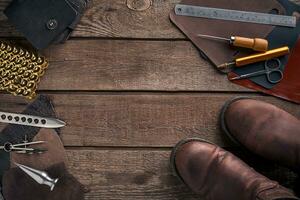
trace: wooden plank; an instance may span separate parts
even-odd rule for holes
[[[110,40],[72,40],[63,45],[57,45],[43,52],[50,61],[50,66],[41,82],[40,90],[132,90],[161,91],[165,90],[172,91],[248,91],[249,90],[231,83],[224,74],[220,74],[213,66],[200,57],[199,53],[190,42],[184,41],[134,41],[130,40],[126,41]]]
[[[130,0],[93,0],[91,4],[72,35],[74,37],[95,37],[128,38],[141,38],[164,39],[183,39],[186,37],[169,21],[169,13],[180,0],[140,0],[136,1]],[[15,36],[19,37],[20,35],[15,29],[7,20],[2,11],[13,0],[0,0],[0,37],[8,37]],[[149,3],[151,1],[151,6],[145,10],[138,10],[143,9],[144,5]],[[295,2],[299,3],[299,0],[292,0]],[[129,3],[127,6],[127,2],[135,2],[133,3]]]
[[[72,35],[74,37],[101,37],[124,38],[154,38],[159,39],[164,38],[185,38],[181,32],[174,26],[172,24],[169,19],[169,13],[180,0],[168,0],[164,1],[158,0],[141,0],[137,1],[115,0],[114,1],[108,0],[93,0],[85,14]],[[0,37],[10,37],[14,36],[19,37],[20,35],[12,25],[7,20],[2,11],[4,10],[11,0],[0,0]],[[149,8],[143,6],[151,1],[151,4]]]
[[[169,159],[170,151],[144,150],[67,150],[70,172],[82,182],[90,191],[86,195],[86,199],[93,200],[112,200],[114,199],[123,200],[133,199],[140,200],[195,200],[200,198],[192,192],[175,177],[171,173],[169,165]],[[296,180],[297,175],[283,168],[275,167],[269,163],[254,159],[256,169],[275,180],[279,181],[290,187],[294,185]]]
[[[134,93],[121,93],[71,94],[51,94],[58,117],[66,121],[68,125],[62,129],[62,137],[63,141],[66,146],[131,146],[138,147],[171,147],[178,141],[187,137],[199,137],[213,142],[222,146],[231,146],[226,141],[219,129],[218,120],[219,111],[226,101],[239,95],[219,94],[215,95],[209,94],[187,93],[171,94],[163,93],[159,94],[143,93],[138,94]],[[27,104],[22,98],[18,98],[8,95],[0,95],[0,110],[11,111],[17,112],[23,110]],[[293,104],[270,97],[255,96],[251,95],[252,97],[270,102],[283,108],[298,117],[300,117],[299,105]],[[4,128],[4,124],[0,124],[0,127]]]

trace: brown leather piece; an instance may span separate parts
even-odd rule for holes
[[[18,168],[13,168],[6,172],[4,176],[3,187],[3,193],[5,200],[84,200],[84,189],[82,185],[70,174],[68,172],[63,162],[62,163],[53,165],[45,170],[52,177],[58,177],[59,179],[53,191],[50,191],[49,187],[44,185],[40,185]]]
[[[299,79],[300,69],[300,39],[298,39],[297,43],[292,52],[289,58],[288,63],[285,67],[283,80],[275,86],[270,90],[264,88],[256,84],[251,81],[246,79],[244,80],[232,81],[235,83],[242,86],[271,95],[291,101],[300,104],[300,83]],[[236,75],[237,74],[231,73],[229,73],[228,78],[235,77]]]
[[[282,198],[289,199],[298,199],[291,191],[281,186],[279,186],[277,182],[272,181],[255,171],[234,155],[213,144],[199,141],[190,141],[177,148],[175,156],[176,169],[178,174],[185,183],[195,192],[200,195],[201,199],[208,200],[212,199],[217,200],[231,199],[234,200],[253,200],[258,199],[265,200]]]
[[[66,161],[66,155],[64,147],[57,133],[51,129],[41,129],[39,133],[34,137],[33,141],[46,141],[47,143],[36,145],[33,147],[42,148],[46,148],[48,151],[42,154],[25,155],[23,154],[11,153],[11,169],[5,172],[3,179],[3,194],[6,200],[42,200],[40,199],[49,200],[80,200],[84,199],[85,188],[81,183],[76,180],[76,178],[69,173],[65,165]],[[37,183],[13,164],[16,162],[40,170],[47,171],[51,178],[60,178],[54,189],[51,193],[48,187]]]
[[[265,38],[274,28],[272,25],[267,25],[248,23],[228,21],[181,16],[177,16],[172,9],[170,16],[171,21],[194,43],[196,47],[204,53],[211,61],[215,66],[234,60],[235,58],[250,54],[249,50],[242,49],[240,52],[236,47],[232,47],[227,43],[213,40],[205,39],[197,37],[197,34],[205,34],[228,38],[231,36],[239,36],[255,38]],[[183,4],[230,9],[268,13],[272,10],[277,10],[280,14],[284,14],[285,12],[284,8],[275,0],[234,0],[229,1],[227,0],[184,0],[179,3]]]
[[[58,135],[54,130],[50,129],[41,129],[39,133],[34,137],[33,141],[46,141],[46,143],[33,146],[37,148],[47,149],[46,153],[40,154],[26,155],[14,153],[11,153],[11,166],[15,167],[14,162],[20,163],[24,165],[34,166],[37,169],[45,169],[55,164],[61,163],[65,163],[66,161],[66,155],[64,147]]]
[[[296,170],[300,170],[300,120],[288,113],[273,105],[260,101],[249,99],[243,99],[235,101],[229,105],[225,112],[225,122],[227,131],[225,130],[230,137],[232,137],[252,152],[257,154],[265,158],[279,163],[283,165],[288,166]]]

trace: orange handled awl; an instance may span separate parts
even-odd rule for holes
[[[279,48],[271,50],[270,50],[266,52],[255,54],[248,56],[240,58],[238,58],[234,61],[229,63],[225,63],[218,66],[216,67],[219,69],[225,69],[232,66],[239,67],[254,63],[268,60],[282,56],[289,54],[289,47],[287,46]]]
[[[231,36],[230,38],[226,38],[208,35],[200,34],[196,35],[199,37],[205,38],[218,40],[227,41],[233,46],[247,48],[256,51],[264,52],[268,50],[268,41],[264,39],[258,38],[250,38],[235,36]]]

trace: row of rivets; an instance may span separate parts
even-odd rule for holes
[[[16,116],[14,117],[10,115],[6,116],[5,114],[2,114],[1,117],[2,120],[6,120],[10,121],[15,120],[15,122],[22,122],[26,123],[25,122],[38,124],[39,123],[46,124],[46,120],[44,119],[38,120],[40,119],[34,119],[30,117],[26,118],[27,117],[22,117]]]

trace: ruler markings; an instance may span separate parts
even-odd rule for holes
[[[222,9],[218,8],[214,8],[195,6],[179,4],[178,3],[175,7],[175,11],[176,15],[181,15],[186,16],[206,18],[213,19],[217,19],[234,21],[254,23],[273,25],[291,27],[296,27],[296,17],[292,16],[279,15],[263,13],[243,11],[233,10]]]

